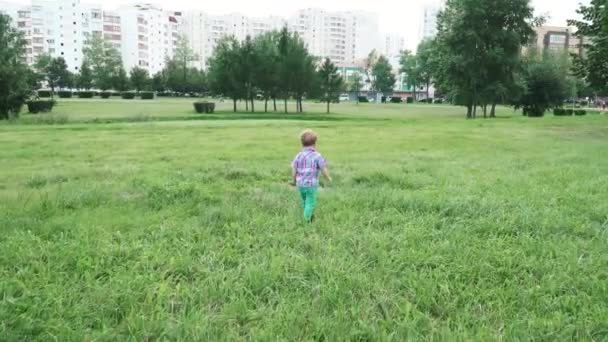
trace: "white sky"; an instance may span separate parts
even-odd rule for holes
[[[202,10],[211,14],[224,14],[236,12],[251,16],[260,16],[277,15],[286,17],[298,9],[316,7],[328,10],[346,11],[351,10],[363,10],[379,14],[380,29],[382,33],[396,33],[404,37],[409,48],[415,47],[418,39],[422,7],[426,4],[435,2],[439,0],[303,0],[299,1],[279,0],[168,0],[139,0],[80,0],[85,3],[102,3],[105,9],[112,9],[125,4],[140,2],[152,2],[160,5],[166,9],[180,11],[192,9]],[[538,14],[547,14],[551,17],[549,24],[560,26],[566,26],[566,19],[574,18],[576,15],[575,11],[581,1],[588,3],[588,0],[531,0]],[[31,0],[7,0],[11,2],[29,4]]]

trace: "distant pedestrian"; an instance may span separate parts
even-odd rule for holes
[[[311,130],[307,130],[302,133],[300,138],[303,149],[294,159],[292,163],[292,185],[297,186],[301,200],[301,204],[304,210],[304,218],[306,222],[312,222],[314,219],[314,210],[316,206],[317,194],[319,183],[319,174],[321,173],[330,183],[332,180],[328,170],[326,161],[320,153],[316,151],[317,134]]]

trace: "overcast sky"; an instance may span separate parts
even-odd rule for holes
[[[423,6],[429,3],[435,3],[439,0],[303,0],[299,1],[279,0],[215,0],[211,1],[191,0],[173,0],[169,1],[157,0],[140,1],[134,0],[80,0],[85,3],[101,3],[106,9],[112,9],[125,4],[140,2],[152,2],[160,5],[164,8],[172,10],[182,10],[197,9],[213,14],[224,14],[237,12],[252,16],[262,16],[273,15],[288,16],[294,11],[302,8],[317,7],[329,10],[345,11],[352,10],[363,10],[377,13],[379,15],[380,29],[382,33],[397,33],[405,38],[409,49],[417,44],[420,23],[419,23]],[[576,15],[575,11],[581,0],[531,0],[538,14],[548,14],[552,17],[548,23],[560,26],[566,25],[566,20]],[[31,0],[7,0],[13,2],[29,4]]]

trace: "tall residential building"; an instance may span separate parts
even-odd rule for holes
[[[572,53],[581,54],[583,49],[584,38],[579,37],[574,33],[572,28],[566,27],[546,26],[542,26],[535,29],[535,38],[532,44],[535,47],[540,50],[566,51]]]
[[[311,54],[324,58],[329,58],[334,62],[342,65],[355,63],[355,61],[366,57],[370,51],[381,47],[377,15],[365,12],[328,12],[321,9],[312,8],[298,11],[290,18],[289,28],[299,34],[306,44]]]
[[[437,18],[442,8],[442,5],[437,3],[433,4],[428,4],[423,7],[420,30],[420,36],[421,40],[430,39],[434,38],[437,33]]]
[[[151,75],[163,70],[167,58],[172,58],[182,30],[182,12],[167,11],[157,6],[149,4],[137,4],[122,7],[117,10],[120,15],[122,34],[122,57],[124,65],[127,70],[137,66],[147,70]]]
[[[391,34],[385,36],[383,41],[384,43],[383,49],[381,51],[382,54],[387,57],[392,66],[394,70],[398,70],[400,66],[399,64],[401,52],[405,49],[405,38],[397,34]]]

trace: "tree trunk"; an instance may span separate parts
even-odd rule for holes
[[[246,112],[249,112],[249,102],[247,98],[245,100],[246,108]]]
[[[287,104],[288,100],[286,96],[284,99],[284,111],[286,115],[288,112],[288,108]]]
[[[236,114],[237,110],[237,99],[233,99],[233,110]]]
[[[277,110],[276,97],[273,97],[274,112],[277,112]]]
[[[300,100],[300,112],[303,113],[303,102],[301,97]]]
[[[252,113],[255,113],[254,98],[252,95],[251,100],[251,109]]]
[[[491,108],[490,114],[490,118],[494,118],[496,117],[495,112],[496,106],[496,102],[493,102]]]
[[[265,113],[269,112],[268,111],[268,98],[265,98]]]
[[[330,112],[330,100],[328,100],[327,103],[327,114],[331,113]]]
[[[467,107],[467,119],[471,119],[472,117],[472,104],[468,104]]]
[[[430,89],[429,91],[430,86],[430,82],[427,82],[426,85],[426,93],[427,103],[429,103]]]
[[[484,119],[487,118],[487,104],[485,104],[482,106],[483,110],[483,115]]]
[[[473,105],[473,111],[472,118],[474,119],[476,118],[477,110],[477,105],[476,101]]]

